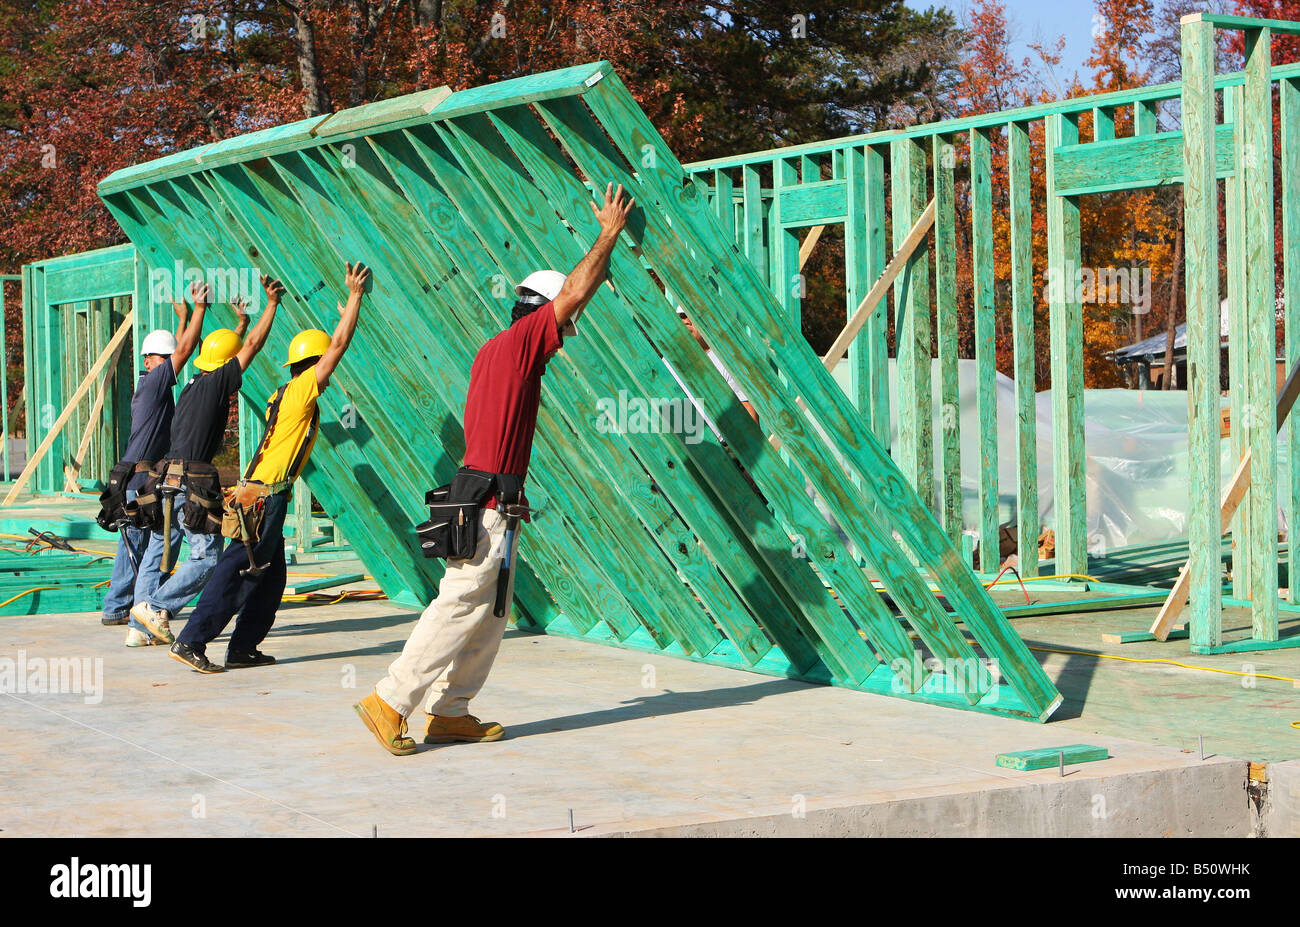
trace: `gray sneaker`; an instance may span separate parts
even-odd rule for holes
[[[160,642],[171,644],[176,640],[169,627],[169,615],[166,611],[153,609],[148,603],[143,601],[135,604],[131,610],[131,614],[141,626]]]
[[[159,643],[156,639],[134,626],[129,626],[127,637],[124,645],[131,648],[155,645]]]

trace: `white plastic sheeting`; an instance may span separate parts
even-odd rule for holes
[[[1098,555],[1113,547],[1186,538],[1189,489],[1186,392],[1112,389],[1084,391],[1088,549]],[[962,359],[959,363],[962,509],[964,531],[978,528],[978,463],[979,459],[975,361]],[[1014,381],[999,373],[996,382],[998,417],[999,523],[1014,522],[1016,516],[1017,440]],[[1036,395],[1039,508],[1042,526],[1054,527],[1053,442],[1050,389]],[[940,475],[942,409],[939,391],[938,360],[933,365],[933,385],[936,500]],[[898,456],[895,361],[890,359],[892,450]],[[1221,476],[1226,486],[1236,467],[1227,437],[1222,442]],[[1279,435],[1277,485],[1284,486],[1287,467],[1285,447]],[[834,373],[847,393],[848,367],[843,361]],[[1279,511],[1279,526],[1285,528]]]

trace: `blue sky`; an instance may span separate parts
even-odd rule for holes
[[[1089,53],[1092,42],[1092,19],[1095,8],[1093,0],[1004,0],[1007,12],[1014,53],[1018,59],[1030,54],[1027,43],[1039,42],[1050,47],[1058,36],[1065,36],[1066,42],[1061,64],[1055,71],[1057,87],[1065,85],[1076,70],[1083,79],[1091,72],[1081,64]],[[907,0],[909,6],[920,10],[932,4],[950,9],[960,24],[966,23],[971,0]]]

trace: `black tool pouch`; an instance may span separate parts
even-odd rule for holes
[[[124,504],[124,513],[132,525],[137,528],[153,531],[161,530],[163,521],[162,503],[159,488],[163,474],[155,469],[150,469],[135,499]]]
[[[218,534],[222,531],[223,499],[219,477],[212,465],[186,464],[186,497],[182,512],[182,522],[185,528],[192,532],[204,534]]]
[[[477,548],[479,527],[483,502],[492,494],[498,475],[462,467],[450,484],[428,491],[425,500],[430,516],[429,520],[417,527],[416,532],[421,551],[427,557],[453,560],[472,558]]]
[[[114,466],[110,472],[107,485],[100,495],[101,510],[96,517],[97,523],[107,531],[118,531],[119,522],[124,518],[127,485],[135,471],[134,461],[121,461]]]

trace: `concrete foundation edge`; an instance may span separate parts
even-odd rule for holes
[[[697,837],[1033,837],[1244,837],[1275,833],[1300,833],[1300,762],[1273,765],[1268,768],[1286,767],[1287,802],[1271,804],[1269,815],[1262,818],[1248,788],[1248,762],[1225,758],[1200,765],[1105,776],[1086,776],[1076,772],[1062,778],[1039,773],[1034,778],[1002,787],[885,798],[846,806],[808,809],[798,817],[794,799],[790,813],[727,820],[628,822],[621,826],[592,828],[579,836]]]

